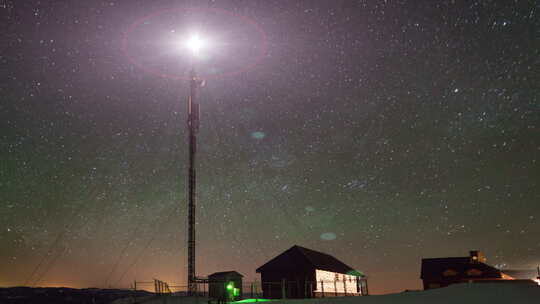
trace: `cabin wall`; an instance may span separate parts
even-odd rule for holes
[[[315,275],[317,283],[315,290],[319,293],[327,293],[330,295],[361,295],[361,290],[357,276],[350,275],[333,272],[323,270],[315,269]]]
[[[261,276],[263,295],[264,298],[275,299],[283,298],[283,294],[287,298],[309,298],[313,297],[313,293],[315,278],[315,270],[307,269],[302,271],[287,271],[271,272],[267,271],[261,272]]]

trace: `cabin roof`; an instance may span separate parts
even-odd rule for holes
[[[515,279],[530,279],[535,278],[539,275],[537,270],[535,269],[503,269],[502,272],[507,275],[510,276]]]
[[[230,277],[232,276],[243,277],[243,275],[235,271],[224,271],[222,272],[216,272],[209,275],[208,274],[209,279],[211,277]]]
[[[476,261],[472,261],[470,257],[448,257],[446,258],[432,258],[422,259],[421,272],[421,279],[439,279],[448,278],[454,276],[461,278],[501,278],[501,271],[487,264]],[[477,270],[475,274],[470,274],[469,271],[473,270]],[[448,275],[444,274],[448,271]],[[450,273],[455,272],[454,275]]]
[[[355,270],[351,267],[338,260],[338,259],[330,255],[310,249],[296,245],[277,256],[258,268],[255,272],[259,273],[263,271],[283,270],[284,260],[290,258],[299,262],[296,264],[316,269],[359,276],[364,276],[362,273]]]

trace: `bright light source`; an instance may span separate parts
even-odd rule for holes
[[[191,51],[193,55],[197,56],[199,55],[201,51],[206,45],[205,41],[201,39],[201,38],[198,34],[194,34],[192,35],[191,35],[190,39],[186,41],[185,46]]]

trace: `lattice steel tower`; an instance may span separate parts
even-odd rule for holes
[[[196,257],[195,226],[196,196],[196,162],[197,140],[197,135],[199,128],[199,105],[197,101],[198,93],[198,89],[202,86],[203,82],[197,77],[195,72],[193,69],[190,74],[190,94],[188,98],[188,117],[187,122],[189,133],[188,137],[189,143],[189,157],[188,180],[188,294],[193,295],[197,292],[197,288],[196,281],[197,281],[195,268],[196,264],[195,257]]]

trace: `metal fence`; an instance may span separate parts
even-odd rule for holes
[[[265,298],[313,298],[326,297],[349,296],[357,296],[368,295],[367,279],[361,279],[356,281],[336,280],[326,281],[288,280],[284,280],[273,282],[263,282],[259,281],[243,282],[241,288],[242,294],[242,298],[250,298],[254,299]],[[132,284],[132,291],[143,290],[152,292],[157,295],[178,296],[188,296],[188,285],[169,284],[156,278],[153,281],[137,281]],[[196,282],[197,290],[194,296],[201,297],[209,297],[209,281]]]
[[[328,297],[351,296],[357,296],[368,295],[368,291],[367,280],[363,279],[357,281],[333,280],[330,281],[326,280],[315,281],[301,280],[286,280],[284,279],[278,282],[265,282],[259,283],[262,294],[265,298],[311,298]]]

